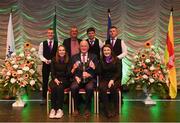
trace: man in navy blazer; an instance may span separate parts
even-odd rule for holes
[[[71,72],[73,76],[74,80],[70,88],[71,88],[72,96],[74,99],[75,112],[72,114],[76,116],[79,114],[78,107],[78,103],[79,105],[78,99],[79,93],[78,93],[80,88],[84,88],[86,92],[85,109],[85,116],[89,116],[90,114],[91,104],[91,100],[93,95],[94,85],[96,81],[95,77],[96,75],[96,69],[98,62],[97,56],[88,52],[89,46],[88,42],[85,40],[84,40],[80,42],[80,53],[73,56],[71,62]]]

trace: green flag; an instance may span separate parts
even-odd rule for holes
[[[58,41],[58,39],[56,29],[56,6],[55,9],[55,14],[53,20],[53,26],[54,36],[54,40],[57,41]]]

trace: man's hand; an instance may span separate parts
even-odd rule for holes
[[[71,73],[75,73],[73,72],[78,68],[79,64],[78,60],[76,63],[75,62],[71,71]]]
[[[46,60],[45,62],[46,64],[50,64],[51,62],[51,60]]]
[[[91,60],[89,64],[89,68],[90,67],[93,69],[95,69],[95,65],[93,61]]]
[[[75,80],[76,80],[79,85],[81,81],[81,80],[78,76],[75,76]]]
[[[82,76],[84,77],[82,78],[87,78],[92,76],[87,72],[83,72]]]

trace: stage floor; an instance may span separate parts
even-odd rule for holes
[[[14,101],[15,100],[1,100],[0,103],[0,122],[180,122],[179,113],[180,115],[180,92],[178,92],[178,94],[177,98],[173,100],[171,99],[159,99],[153,96],[154,100],[158,103],[155,105],[151,105],[151,106],[143,104],[143,99],[145,98],[144,94],[141,92],[137,91],[132,93],[128,92],[123,92],[124,102],[122,106],[122,113],[118,116],[112,118],[108,118],[104,117],[101,113],[97,115],[92,113],[90,117],[86,118],[82,115],[81,115],[77,117],[73,117],[73,116],[68,114],[68,108],[66,104],[64,107],[64,111],[65,115],[60,119],[49,119],[47,115],[46,109],[46,105],[40,105],[40,92],[33,92],[28,96],[24,97],[26,101],[27,105],[23,108],[14,108],[11,106]]]

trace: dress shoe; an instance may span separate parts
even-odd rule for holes
[[[106,117],[109,118],[113,117],[114,115],[114,114],[108,111],[106,114]]]
[[[78,116],[79,115],[79,111],[77,110],[75,110],[72,114],[72,116]]]
[[[84,115],[85,117],[89,117],[90,115],[90,111],[89,110],[85,110]]]
[[[115,117],[119,115],[119,111],[117,110],[113,111],[112,112],[111,114],[113,115],[110,117]]]

